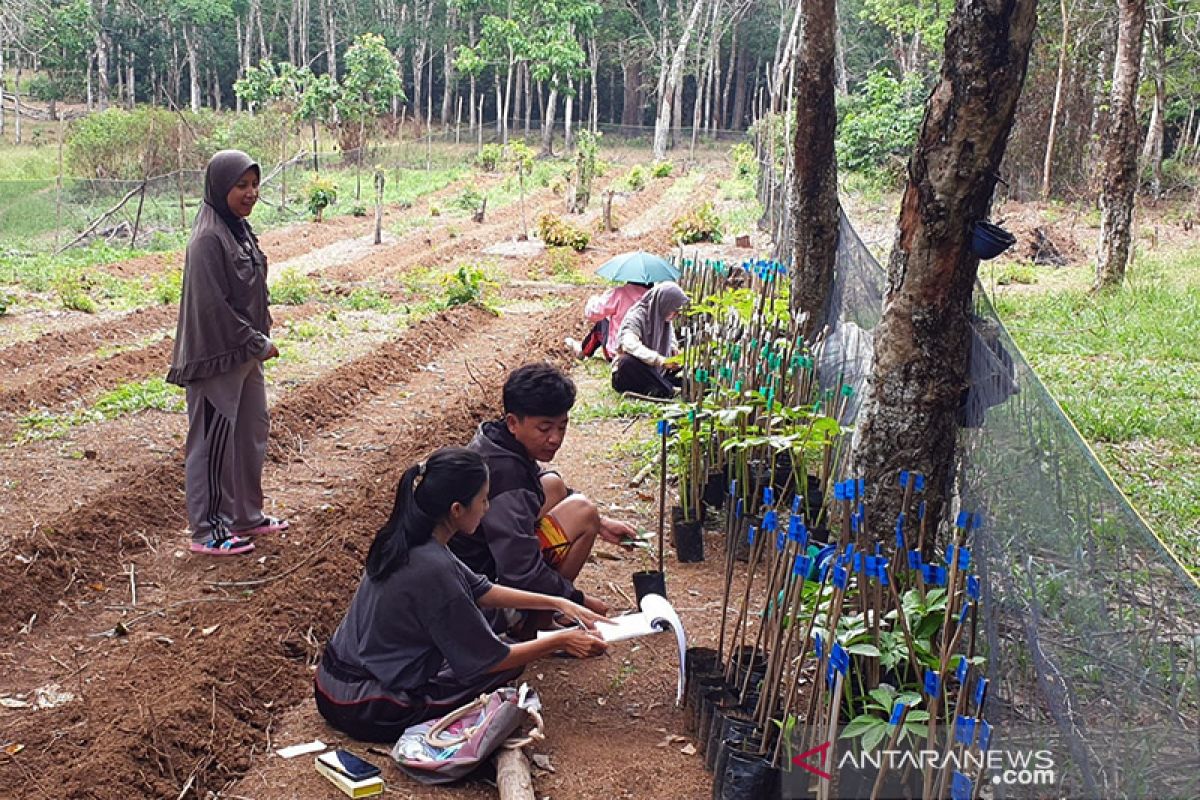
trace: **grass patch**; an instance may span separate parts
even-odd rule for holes
[[[1049,292],[1000,295],[996,307],[1025,355],[1123,490],[1145,514],[1193,572],[1200,572],[1200,494],[1196,490],[1200,482],[1200,329],[1194,324],[1200,313],[1200,250],[1138,261],[1126,286],[1097,298],[1081,287]]]
[[[270,287],[271,304],[288,305],[304,305],[319,294],[319,285],[315,279],[293,268],[288,268],[281,271],[276,279]]]
[[[91,313],[102,309],[126,310],[156,303],[177,303],[181,286],[181,272],[176,270],[153,277],[121,278],[99,268],[105,265],[150,254],[152,250],[130,250],[111,246],[102,241],[97,241],[86,247],[71,249],[57,256],[12,250],[0,250],[0,288],[9,287],[43,297],[44,305]]]
[[[173,413],[183,412],[185,405],[183,389],[168,383],[160,376],[141,381],[126,383],[102,395],[89,407],[69,412],[57,413],[42,411],[33,412],[18,420],[17,441],[28,441],[63,437],[73,429],[89,423],[106,421],[152,409]]]
[[[656,416],[660,408],[658,404],[626,398],[608,390],[602,398],[596,401],[586,403],[572,410],[571,417],[572,422],[583,423],[600,420],[648,418]]]

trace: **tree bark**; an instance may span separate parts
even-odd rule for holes
[[[730,128],[736,130],[741,129],[745,121],[746,103],[746,91],[747,75],[749,64],[749,52],[744,46],[737,49],[734,85],[734,92],[730,122]]]
[[[337,66],[336,32],[333,3],[328,0],[321,0],[320,6],[321,10],[322,22],[326,40],[326,52],[327,72],[335,81],[338,77]]]
[[[443,128],[449,124],[453,106],[453,98],[456,93],[457,80],[453,57],[453,38],[457,29],[457,5],[449,4],[446,39],[443,43],[443,88],[440,118]]]
[[[927,475],[927,513],[935,525],[942,519],[952,471],[960,397],[966,385],[969,348],[969,312],[979,261],[970,251],[972,223],[986,218],[1025,76],[1036,19],[1036,0],[959,0],[949,20],[941,76],[927,103],[921,129],[908,168],[909,177],[902,200],[895,243],[890,257],[883,315],[875,331],[871,382],[860,418],[854,461],[855,473],[867,479],[868,535],[877,541],[889,536],[901,509],[902,496],[896,475],[903,468]]]
[[[1160,12],[1157,7],[1151,7],[1149,14],[1150,18],[1148,28],[1150,35],[1150,72],[1154,87],[1152,111],[1142,155],[1143,161],[1149,163],[1151,175],[1151,195],[1156,202],[1162,196],[1162,165],[1164,154],[1166,91],[1165,79],[1166,75],[1164,27]]]
[[[97,98],[100,111],[108,108],[110,89],[108,63],[109,40],[106,27],[105,12],[107,4],[106,0],[94,0],[92,8],[95,31],[94,43],[97,69]]]
[[[635,126],[641,124],[641,110],[639,100],[639,89],[641,82],[641,61],[633,56],[626,57],[622,46],[620,53],[622,57],[621,67],[622,71],[623,101],[620,123],[623,126]]]
[[[198,60],[198,44],[195,31],[191,30],[191,24],[184,24],[183,31],[189,71],[190,107],[192,112],[196,113],[200,110],[201,102],[201,91]]]
[[[835,99],[836,19],[836,0],[804,0],[801,4],[803,18],[795,67],[794,93],[795,121],[792,204],[793,260],[791,303],[793,314],[807,311],[808,317],[800,332],[809,340],[825,326],[836,258],[840,208],[838,199],[835,147],[836,117]]]
[[[1137,187],[1137,166],[1139,130],[1136,113],[1136,97],[1141,65],[1142,38],[1146,19],[1145,0],[1119,0],[1119,13],[1116,60],[1110,108],[1110,116],[1102,163],[1101,224],[1095,290],[1099,291],[1122,283],[1130,256],[1133,212]]]
[[[693,32],[704,4],[704,0],[695,0],[669,63],[665,68],[665,74],[660,75],[658,105],[653,143],[653,153],[656,161],[665,160],[670,132],[674,99],[677,93],[686,52]]]
[[[1067,56],[1067,50],[1070,21],[1067,0],[1060,0],[1061,31],[1056,82],[1043,163],[1041,194],[1043,200],[1049,199],[1053,154],[1057,130],[1057,124],[1062,104]]]
[[[553,75],[550,81],[549,93],[542,117],[541,144],[541,155],[553,156],[553,137],[555,124],[558,89],[556,83],[559,76]]]

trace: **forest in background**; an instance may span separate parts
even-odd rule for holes
[[[655,156],[691,138],[747,129],[770,110],[781,110],[788,67],[794,58],[800,18],[797,1],[736,0],[299,0],[8,0],[0,11],[0,134],[20,142],[22,96],[48,104],[50,118],[67,102],[70,113],[147,105],[183,111],[274,109],[299,129],[330,128],[348,150],[373,133],[395,132],[400,124],[455,126],[471,132],[484,125],[499,139],[541,137],[543,152],[552,149],[556,130],[570,148],[574,130],[620,124],[630,136],[653,126]],[[1117,4],[1092,0],[1042,1],[1029,72],[1002,174],[1010,198],[1093,198],[1116,56]],[[880,184],[898,184],[938,68],[951,4],[908,0],[846,0],[837,11],[838,158],[841,167]],[[1200,153],[1200,14],[1191,0],[1149,0],[1137,112],[1142,130],[1143,192],[1188,197],[1197,189],[1196,166]],[[130,121],[113,112],[92,124],[90,143],[129,136]],[[91,164],[73,164],[84,176],[105,177],[102,158]],[[355,67],[356,52],[385,60]]]

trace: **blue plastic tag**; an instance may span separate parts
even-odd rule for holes
[[[755,542],[757,531],[756,526],[749,526],[747,537],[749,545],[753,545]]]
[[[950,792],[950,796],[951,800],[972,800],[973,794],[973,784],[970,778],[958,771],[954,771],[952,777]]]
[[[894,704],[889,721],[889,725],[894,727],[900,723],[906,707],[907,707],[905,703],[898,702]]]
[[[833,582],[834,586],[841,589],[845,589],[847,585],[848,573],[844,567],[840,566],[835,566],[833,574]]]
[[[977,680],[974,693],[974,700],[977,710],[981,707],[985,699],[989,683],[988,679],[981,676]]]
[[[921,559],[921,554],[919,550],[914,549],[908,551],[908,564],[911,569],[917,570],[921,570],[923,566]]]
[[[980,750],[985,752],[989,749],[992,732],[992,726],[985,720],[980,719],[978,723],[978,737],[977,744]]]
[[[771,531],[775,531],[778,527],[778,516],[776,511],[772,509],[768,511],[764,514],[763,522],[762,526],[764,530]]]
[[[939,697],[941,690],[941,679],[937,672],[931,669],[927,669],[924,678],[924,690],[926,695],[932,698]]]
[[[660,436],[664,436],[668,435],[673,431],[669,421],[665,420],[659,420],[657,424],[657,431]]]
[[[824,643],[821,635],[819,632],[814,634],[814,651],[816,659],[819,661],[824,657]]]
[[[832,648],[830,656],[830,662],[835,668],[845,676],[848,672],[850,660],[848,651],[842,645],[835,643]]]
[[[902,488],[907,488],[909,481],[909,472],[906,470],[901,470],[899,474],[899,486]]]
[[[924,474],[917,473],[915,476],[915,490],[918,492],[923,492],[925,488],[926,480]]]
[[[955,735],[955,740],[960,743],[969,747],[974,743],[975,736],[976,722],[974,717],[961,715],[957,717]]]
[[[978,601],[980,598],[980,579],[976,576],[972,575],[967,577],[967,595],[973,600]]]
[[[956,670],[956,678],[960,683],[964,683],[966,680],[969,667],[968,660],[964,657],[960,656]]]
[[[774,505],[774,492],[772,486],[764,486],[762,492],[763,500],[763,504],[769,506]]]

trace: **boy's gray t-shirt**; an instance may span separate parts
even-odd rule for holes
[[[391,691],[415,691],[430,681],[447,664],[458,679],[468,681],[485,674],[508,655],[510,647],[498,639],[475,602],[492,588],[491,582],[470,570],[444,546],[432,540],[409,551],[409,562],[379,582],[364,575],[346,616],[329,643],[337,658],[348,665],[363,669]]]

